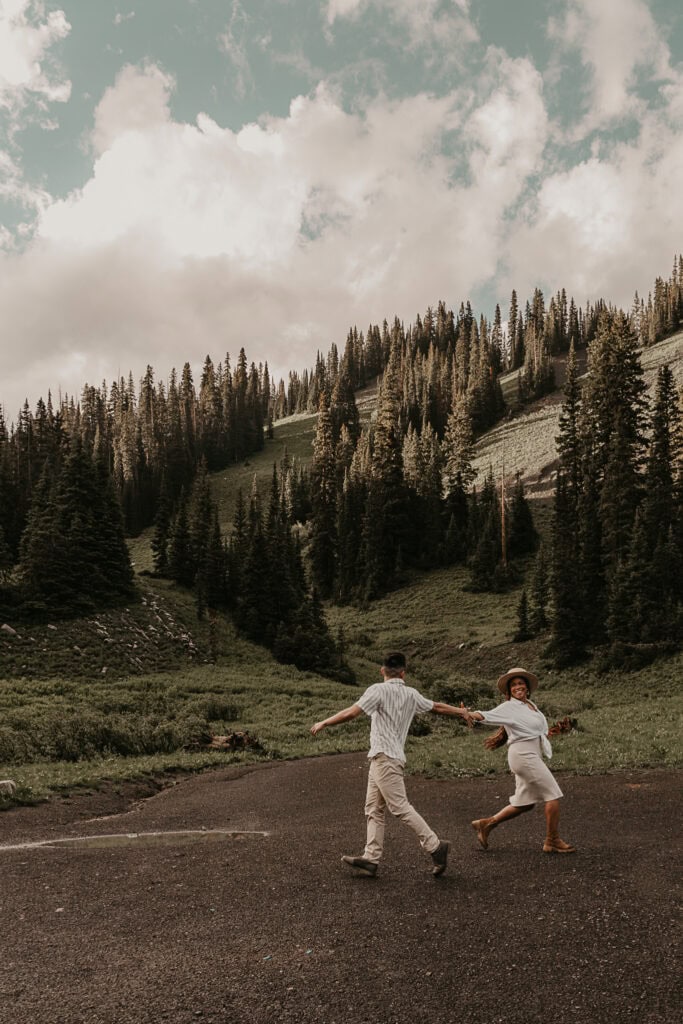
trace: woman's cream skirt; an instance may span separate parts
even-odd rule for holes
[[[548,801],[562,797],[562,792],[542,757],[540,736],[538,739],[518,740],[508,746],[508,764],[515,777],[516,783],[515,792],[509,802],[514,806],[521,806]]]

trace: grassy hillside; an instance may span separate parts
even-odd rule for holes
[[[498,479],[504,467],[506,477],[513,477],[519,471],[524,481],[528,497],[546,499],[553,493],[557,466],[555,439],[559,432],[559,420],[563,399],[561,387],[554,393],[516,411],[517,372],[502,377],[503,392],[512,413],[477,442],[475,468],[483,475],[491,468]],[[683,331],[649,348],[641,350],[641,359],[646,383],[652,395],[658,368],[668,363],[679,387],[683,385]],[[556,361],[556,379],[561,386],[564,378],[564,360]]]
[[[600,674],[590,665],[559,673],[542,665],[543,640],[513,644],[519,590],[502,595],[465,592],[466,570],[456,568],[412,576],[403,588],[364,608],[328,608],[331,627],[343,630],[349,659],[359,681],[353,688],[275,663],[266,651],[239,638],[229,622],[219,619],[214,629],[196,619],[192,596],[161,580],[140,576],[141,604],[76,621],[0,634],[0,775],[18,782],[20,800],[37,800],[54,790],[237,761],[364,749],[368,725],[363,719],[312,740],[307,729],[313,721],[353,702],[365,686],[378,679],[377,666],[387,647],[403,648],[409,656],[411,681],[436,698],[491,707],[496,676],[512,664],[526,664],[539,670],[544,682],[539,701],[550,718],[572,715],[579,728],[555,743],[554,768],[586,772],[682,763],[678,723],[683,702],[678,684],[683,656],[661,661],[633,675]],[[518,411],[477,442],[478,471],[522,472],[540,529],[548,525],[554,470],[554,442],[561,403],[560,392]],[[274,437],[257,456],[212,478],[223,527],[230,527],[238,487],[268,489],[273,467],[285,454],[309,462],[316,417],[296,415],[276,424]],[[504,755],[484,751],[479,733],[471,734],[452,720],[430,719],[427,733],[409,739],[411,769],[438,776],[504,771]],[[643,352],[643,364],[651,384],[658,366],[668,362],[680,383],[683,379],[683,333]],[[212,735],[243,731],[260,743],[256,750],[219,752],[208,745]],[[137,571],[151,568],[148,533],[130,542]],[[376,391],[372,387],[358,397],[364,419],[372,414]],[[517,382],[512,375],[503,382],[509,402],[513,401]]]

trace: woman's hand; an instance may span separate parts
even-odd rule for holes
[[[474,727],[475,721],[470,710],[471,709],[466,708],[463,701],[461,701],[458,709],[457,709],[460,716],[466,723],[469,729]]]

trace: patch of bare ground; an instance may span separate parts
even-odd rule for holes
[[[235,1024],[413,1024],[417,1022],[524,1024],[547,1022],[671,1024],[680,1004],[675,866],[680,855],[680,774],[665,771],[625,773],[593,777],[557,776],[564,791],[562,833],[579,847],[575,856],[543,855],[543,814],[531,813],[495,831],[487,853],[478,848],[469,820],[500,808],[512,788],[507,777],[435,780],[414,777],[407,784],[415,805],[451,845],[449,868],[438,880],[411,832],[391,818],[387,824],[385,855],[376,879],[356,878],[342,869],[340,854],[361,852],[366,757],[353,754],[280,763],[241,774],[219,771],[191,778],[134,804],[119,818],[86,821],[75,806],[52,804],[55,816],[50,824],[45,808],[19,809],[2,816],[3,844],[55,836],[212,829],[248,832],[224,842],[82,847],[77,844],[0,852],[3,926],[0,942],[0,1024],[188,1024],[197,1020]]]

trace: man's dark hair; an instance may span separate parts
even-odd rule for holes
[[[406,659],[404,654],[400,652],[392,652],[387,654],[383,662],[383,667],[392,670],[405,670],[406,666]]]

